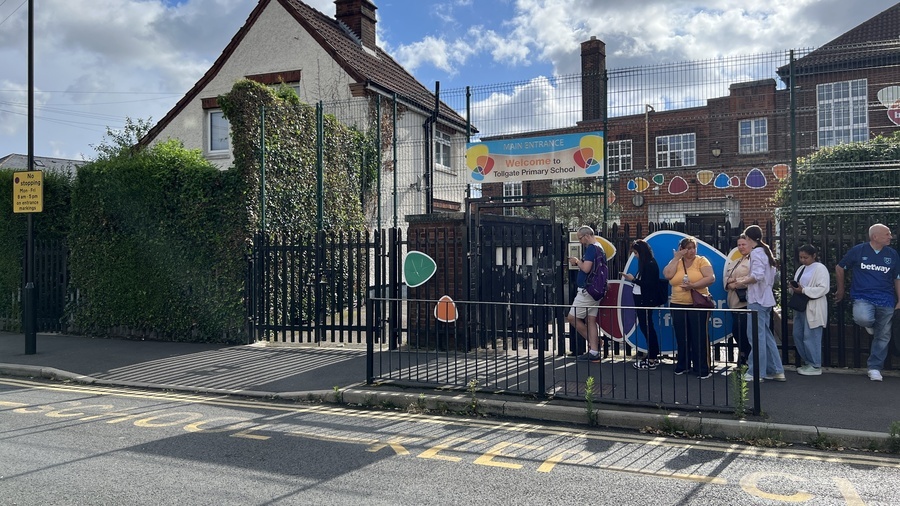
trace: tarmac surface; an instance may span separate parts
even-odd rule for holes
[[[366,385],[366,350],[361,347],[305,346],[225,345],[97,338],[54,334],[37,334],[37,354],[25,355],[25,335],[0,332],[0,375],[75,381],[82,383],[291,400],[311,400],[377,406],[388,404],[401,407],[417,404],[463,412],[471,402],[469,394],[435,389]],[[815,377],[800,376],[790,367],[786,367],[787,382],[766,381],[760,385],[763,416],[737,421],[732,416],[689,412],[668,412],[597,403],[597,418],[601,426],[630,429],[659,426],[673,422],[715,437],[745,438],[775,433],[786,442],[807,443],[824,436],[847,446],[862,448],[888,440],[892,422],[900,422],[900,373],[885,370],[883,382],[869,381],[865,369],[825,369],[823,375]],[[587,424],[585,403],[561,400],[529,400],[513,395],[478,393],[479,414],[545,422]]]

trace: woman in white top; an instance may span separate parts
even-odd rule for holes
[[[784,369],[776,342],[770,326],[772,311],[776,303],[773,291],[777,263],[768,245],[763,241],[761,228],[754,224],[745,229],[741,237],[748,240],[751,247],[750,258],[750,274],[736,281],[748,286],[747,300],[749,309],[756,312],[758,316],[758,337],[752,334],[752,319],[748,317],[748,335],[752,346],[758,346],[759,364],[755,364],[752,352],[748,361],[749,367],[745,377],[745,381],[753,381],[753,369],[758,365],[761,377],[768,380],[785,381]]]
[[[828,311],[828,305],[825,296],[830,290],[830,276],[826,267],[817,261],[817,249],[811,245],[804,245],[799,248],[798,258],[801,264],[794,276],[790,289],[793,293],[801,293],[807,296],[809,300],[805,311],[794,311],[793,322],[793,337],[796,348],[803,365],[797,369],[798,374],[809,376],[821,375],[822,349],[822,336],[824,327],[827,323]]]

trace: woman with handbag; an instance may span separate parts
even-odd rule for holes
[[[666,295],[660,293],[659,280],[659,267],[654,257],[652,250],[646,241],[638,239],[634,241],[631,247],[631,253],[638,259],[638,272],[636,276],[627,273],[623,273],[623,278],[634,283],[635,306],[642,308],[636,311],[639,328],[647,340],[647,354],[640,360],[633,363],[633,368],[641,370],[655,370],[659,364],[659,343],[658,338],[653,320],[652,309],[658,306]]]
[[[808,376],[821,375],[822,347],[822,336],[824,327],[827,323],[828,305],[825,296],[830,290],[830,276],[827,268],[817,260],[817,249],[811,245],[804,245],[799,248],[798,258],[801,265],[798,269],[790,285],[793,298],[806,303],[805,310],[795,309],[803,305],[795,303],[790,306],[794,308],[793,319],[793,334],[794,342],[802,364],[797,370],[798,374]]]
[[[749,275],[749,257],[751,249],[747,240],[739,238],[737,242],[737,249],[741,256],[736,260],[730,258],[725,267],[726,278],[724,282],[727,293],[727,301],[729,309],[743,309],[747,307],[747,286],[738,282],[737,279]],[[751,350],[747,332],[747,312],[733,312],[732,317],[732,338],[737,345],[739,354],[737,363],[739,367],[747,364],[747,358]]]
[[[769,246],[763,241],[761,227],[751,224],[740,237],[747,240],[751,248],[750,257],[750,274],[736,280],[748,286],[747,300],[749,309],[758,312],[758,336],[752,335],[752,320],[748,318],[748,334],[751,338],[751,349],[753,345],[752,337],[757,337],[760,373],[764,373],[763,379],[786,381],[783,367],[776,342],[770,326],[772,311],[776,303],[773,292],[777,263]],[[752,381],[755,364],[752,352],[748,360],[748,370],[744,377],[745,381]]]
[[[685,237],[679,244],[679,249],[673,252],[673,258],[664,268],[663,275],[672,287],[671,303],[674,331],[677,347],[675,375],[683,374],[689,369],[702,380],[711,377],[710,362],[710,345],[708,333],[709,310],[714,306],[710,298],[708,287],[715,282],[715,275],[708,259],[697,254],[697,243],[693,237]],[[693,309],[700,306],[706,310]]]

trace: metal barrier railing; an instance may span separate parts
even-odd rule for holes
[[[599,317],[604,338],[598,360],[578,360],[578,353],[585,350],[584,341],[565,320],[570,306],[440,300],[399,299],[372,297],[368,302],[369,321],[367,382],[387,382],[400,385],[498,392],[584,401],[588,397],[604,402],[672,409],[732,412],[738,407],[760,414],[761,407],[759,381],[739,383],[738,346],[731,337],[731,319],[739,314],[746,315],[752,326],[750,336],[758,336],[758,319],[756,311],[723,309],[701,310],[690,308],[665,307],[653,308],[650,314],[660,339],[660,364],[652,370],[634,368],[635,360],[648,348],[636,322],[636,308],[627,306],[599,306]],[[699,311],[708,312],[707,328],[712,340],[708,347],[702,345],[698,357],[708,357],[708,376],[702,358],[695,362],[694,370],[676,371],[682,365],[675,343],[675,322],[685,322],[687,315]],[[388,314],[403,315],[400,320],[391,321]],[[594,391],[587,392],[590,377]],[[758,360],[757,348],[754,344],[754,360]]]

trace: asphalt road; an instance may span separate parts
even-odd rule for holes
[[[368,505],[479,504],[763,504],[791,503],[868,505],[897,503],[899,458],[872,453],[819,451],[802,447],[762,448],[736,443],[683,439],[564,426],[519,423],[395,411],[361,410],[343,406],[199,395],[0,378],[0,503],[21,505],[88,504],[364,504]]]

